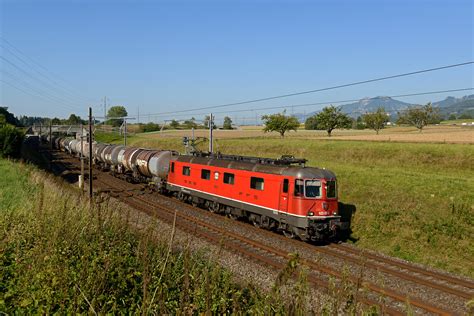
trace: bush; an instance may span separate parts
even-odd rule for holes
[[[0,156],[5,157],[19,157],[21,148],[21,145],[23,141],[24,136],[22,132],[17,129],[12,125],[6,124],[0,128]]]
[[[151,123],[144,124],[142,127],[142,131],[145,132],[150,132],[159,131],[161,129],[160,125],[159,125],[155,123],[149,122]]]

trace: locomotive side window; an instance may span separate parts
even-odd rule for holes
[[[304,194],[304,181],[300,179],[296,179],[295,182],[294,195],[297,196],[303,196]]]
[[[234,174],[228,173],[224,173],[223,182],[227,184],[234,184]]]
[[[326,197],[329,198],[336,198],[337,194],[336,185],[336,181],[327,181],[326,184]]]
[[[283,184],[283,193],[288,193],[289,185],[289,181],[288,179],[284,179]]]
[[[210,174],[211,174],[210,170],[204,169],[202,169],[201,172],[201,178],[206,180],[210,180]]]
[[[171,164],[171,172],[174,173],[174,170],[175,164],[173,161]]]
[[[253,189],[260,190],[264,190],[264,180],[263,178],[251,177],[251,188]]]
[[[305,187],[305,196],[311,198],[317,197],[321,197],[321,181],[317,180],[306,180]]]
[[[190,176],[190,167],[188,166],[183,166],[183,169],[182,174],[186,176]]]

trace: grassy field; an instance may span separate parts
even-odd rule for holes
[[[279,272],[273,287],[267,291],[261,290],[258,285],[242,280],[236,281],[229,272],[212,261],[212,255],[207,255],[207,250],[191,251],[188,243],[174,240],[170,245],[169,239],[154,221],[146,218],[138,224],[137,214],[131,214],[119,204],[109,201],[104,201],[90,209],[87,199],[83,199],[77,190],[52,176],[27,165],[0,159],[0,313],[17,315],[42,314],[228,314],[291,314],[297,312],[301,314],[335,314],[342,305],[348,313],[373,313],[376,309],[361,306],[353,300],[357,290],[355,286],[344,282],[344,290],[333,288],[330,293],[336,294],[333,298],[317,304],[309,293],[304,270],[299,267],[297,256],[290,260],[286,268]],[[290,281],[295,274],[299,276],[298,280]]]
[[[467,144],[423,143],[346,140],[297,136],[300,131],[282,139],[269,134],[264,136],[257,130],[227,132],[226,137],[217,137],[215,149],[224,153],[276,157],[287,154],[308,158],[310,166],[324,167],[335,171],[338,177],[341,202],[355,205],[357,209],[352,225],[354,242],[361,247],[381,251],[387,254],[465,275],[474,277],[474,189],[474,146]],[[174,133],[170,132],[164,133],[138,134],[128,139],[129,145],[184,151],[181,141],[184,131]],[[406,127],[398,130],[399,135],[406,132]],[[250,137],[241,133],[260,133]],[[446,133],[439,126],[438,134]],[[201,148],[206,149],[207,144],[203,143]],[[429,134],[424,131],[421,135]],[[108,141],[115,141],[109,137]],[[472,137],[474,132],[470,131]]]

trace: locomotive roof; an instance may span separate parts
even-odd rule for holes
[[[182,155],[176,156],[175,160],[181,162],[186,162],[196,164],[212,166],[232,169],[250,171],[296,177],[297,178],[336,178],[336,175],[332,171],[325,169],[311,167],[307,167],[286,165],[277,165],[253,163],[239,161],[202,157],[198,157],[190,155]]]

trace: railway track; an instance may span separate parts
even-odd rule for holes
[[[135,189],[130,189],[132,185],[106,174],[110,179],[106,181],[98,180],[102,187],[123,202],[152,216],[157,217],[168,223],[173,223],[175,216],[179,219],[179,228],[192,234],[197,235],[213,243],[221,243],[228,249],[239,253],[265,266],[269,266],[279,270],[283,269],[290,258],[288,252],[268,246],[183,213],[149,200]],[[472,298],[473,282],[441,274],[402,262],[374,254],[361,251],[345,245],[331,245],[327,247],[317,247],[297,241],[290,240],[282,236],[263,230],[257,230],[263,234],[269,234],[273,237],[289,242],[309,250],[338,258],[342,260],[372,268],[408,281],[425,286],[466,299]],[[372,282],[363,282],[363,286],[377,295],[365,296],[358,295],[357,300],[363,304],[379,306],[384,313],[393,314],[404,314],[405,312],[392,306],[404,306],[408,298],[407,295],[388,289],[382,288]],[[330,276],[341,281],[342,276],[340,272],[327,267],[323,267],[318,263],[303,257],[300,262],[310,268],[309,281],[319,287],[328,288],[328,279],[320,276]],[[433,314],[446,315],[454,314],[454,312],[416,298],[410,297],[409,301],[412,306]],[[209,216],[222,217],[184,203],[188,207],[205,213]],[[391,299],[391,304],[381,304],[377,296]],[[362,281],[351,275],[348,280],[357,284]],[[235,222],[236,225],[244,225],[248,227],[245,223]],[[77,165],[77,161],[68,161],[72,163]],[[174,203],[182,203],[172,199]],[[159,196],[165,199],[171,198]]]
[[[128,190],[125,197],[120,195],[121,188],[111,186],[109,181],[105,182],[100,180],[99,181],[105,187],[113,187],[114,191],[111,195],[124,203],[149,215],[159,219],[169,224],[175,223],[178,228],[191,234],[205,239],[215,244],[219,244],[227,250],[234,251],[264,266],[273,268],[279,271],[285,268],[287,261],[291,259],[290,254],[275,248],[263,245],[253,240],[210,224],[191,216],[186,215],[168,207],[148,201],[140,195],[131,194]],[[326,273],[331,272],[333,276],[337,276],[335,272],[321,267],[316,263],[303,260],[301,263],[311,268],[311,274],[307,276],[309,282],[318,287],[329,289],[330,286],[328,281],[320,278],[314,274],[315,271]],[[357,297],[358,301],[369,306],[379,306],[382,312],[392,315],[403,315],[403,313],[391,307],[383,305],[375,299],[364,297]],[[391,295],[391,293],[387,293],[382,289],[371,287],[371,290],[377,290],[379,294],[386,295],[404,302],[405,297]],[[357,283],[357,280],[350,280]],[[174,221],[175,217],[179,220]]]

